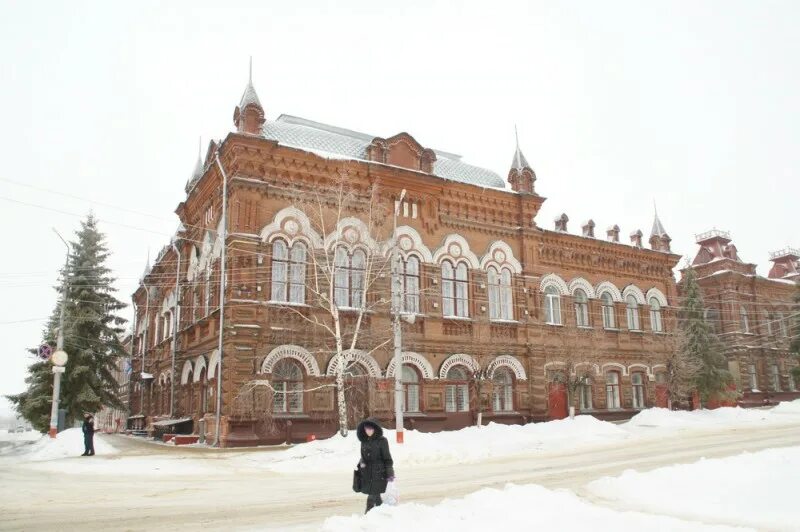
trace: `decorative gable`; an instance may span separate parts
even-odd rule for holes
[[[400,133],[387,139],[377,138],[373,139],[367,149],[367,153],[370,160],[418,171],[432,173],[436,156],[433,150],[425,148],[421,145],[410,135],[406,133]]]

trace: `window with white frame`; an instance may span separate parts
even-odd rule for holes
[[[303,242],[296,242],[289,248],[286,242],[280,238],[273,242],[272,255],[272,282],[271,301],[296,303],[300,304],[305,303],[305,284],[307,248]]]
[[[606,407],[609,409],[619,409],[621,404],[620,401],[620,374],[616,371],[609,371],[606,375]]]
[[[778,313],[777,317],[782,336],[784,337],[788,337],[789,336],[787,324],[787,320],[785,318],[783,313]]]
[[[576,323],[578,327],[590,327],[589,318],[589,306],[587,294],[583,289],[577,288],[574,293],[574,303],[576,319]]]
[[[740,316],[740,331],[743,333],[750,333],[749,326],[749,321],[746,308],[742,305],[739,312]]]
[[[364,299],[366,255],[360,248],[350,252],[343,246],[338,246],[335,252],[334,298],[337,307],[362,308],[365,303]]]
[[[559,290],[554,286],[550,285],[545,288],[544,292],[545,322],[551,325],[561,325],[561,298]]]
[[[278,413],[303,413],[303,372],[297,361],[289,358],[285,358],[278,361],[273,368],[272,374],[273,400],[273,412]]]
[[[586,410],[591,410],[593,407],[593,394],[592,379],[588,376],[584,376],[581,380],[578,391],[579,395],[579,409],[583,411]]]
[[[749,364],[748,366],[749,386],[751,391],[758,391],[758,382],[757,369],[755,364]]]
[[[442,262],[442,286],[443,308],[443,316],[448,317],[468,317],[468,272],[466,264],[461,261],[454,266],[448,259]]]
[[[403,390],[403,412],[420,412],[419,399],[419,375],[416,369],[407,364],[403,364],[401,370],[401,379]]]
[[[629,330],[636,331],[640,331],[639,316],[639,306],[635,296],[631,294],[626,297],[626,307],[627,325]]]
[[[461,365],[457,365],[450,368],[446,375],[447,383],[445,387],[446,403],[446,412],[465,412],[469,411],[469,373],[466,367]]]
[[[510,269],[506,268],[498,269],[493,266],[489,266],[487,274],[489,302],[490,319],[509,320],[513,320],[513,307],[512,288],[511,284],[512,276]]]
[[[645,408],[645,382],[644,375],[639,372],[631,374],[631,380],[633,395],[633,408],[640,409]]]
[[[653,332],[663,332],[663,328],[661,306],[660,302],[654,297],[649,300],[650,308],[650,316],[651,328]]]
[[[763,326],[762,331],[766,334],[771,336],[773,332],[772,323],[773,317],[768,311],[764,311],[763,314],[764,328]]]
[[[513,375],[509,368],[503,366],[496,369],[493,376],[493,408],[495,412],[506,412],[513,411]]]
[[[602,308],[603,323],[604,329],[615,329],[615,314],[614,301],[612,296],[609,292],[605,291],[600,296]]]
[[[415,314],[420,314],[420,260],[415,255],[410,255],[404,260],[401,258],[398,265],[399,272],[399,279],[401,283],[401,312]],[[393,287],[394,292],[398,287]]]
[[[780,370],[778,364],[772,364],[770,367],[771,387],[773,392],[781,392],[781,387]]]

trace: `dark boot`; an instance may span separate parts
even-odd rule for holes
[[[369,512],[373,508],[382,504],[382,500],[379,493],[372,495],[368,495],[367,504],[365,513]]]

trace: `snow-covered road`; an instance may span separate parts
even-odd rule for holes
[[[365,498],[350,491],[350,471],[289,474],[247,465],[246,453],[224,453],[153,446],[118,437],[102,437],[122,452],[104,457],[59,459],[59,463],[69,465],[57,472],[34,463],[5,458],[0,463],[0,530],[155,530],[240,529],[263,530],[316,530],[328,516],[361,513]],[[520,455],[491,458],[473,463],[398,469],[404,502],[438,503],[446,497],[460,497],[484,487],[503,487],[506,483],[535,484],[550,488],[568,487],[600,504],[585,488],[590,481],[632,469],[644,471],[667,465],[691,462],[703,457],[720,457],[769,448],[800,445],[800,421],[787,419],[786,423],[693,429],[667,433],[654,432],[652,436],[594,444],[590,447],[530,452]],[[150,455],[164,462],[163,474],[131,475],[113,474],[126,460],[143,459]],[[102,464],[109,474],[81,474],[76,471]],[[207,466],[191,474],[185,473],[201,462]]]

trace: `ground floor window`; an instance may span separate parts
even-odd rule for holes
[[[756,365],[754,364],[749,364],[748,366],[749,386],[751,391],[758,391],[758,385]]]
[[[633,392],[633,408],[641,409],[645,407],[645,390],[644,377],[642,373],[633,373],[631,376],[631,380]]]
[[[509,368],[501,367],[494,371],[493,382],[493,408],[495,412],[504,412],[513,411],[513,377]]]
[[[446,404],[446,412],[464,412],[469,411],[469,397],[468,374],[465,366],[453,366],[447,373],[446,378],[449,383],[445,386]]]
[[[590,377],[584,377],[580,385],[578,390],[579,396],[579,406],[580,410],[590,410],[593,408],[592,391],[592,383]]]
[[[792,391],[796,391],[796,385],[795,378],[793,373],[792,368],[790,368],[787,377],[789,390]]]
[[[619,373],[615,371],[611,371],[606,374],[606,407],[609,409],[620,409],[620,391],[619,387],[620,381],[620,377]]]
[[[302,370],[297,362],[291,359],[282,359],[275,364],[272,374],[273,400],[273,412],[278,413],[299,413],[303,412],[303,374]]]
[[[416,370],[409,365],[403,364],[401,376],[403,391],[403,412],[420,412],[419,401],[419,376]]]
[[[770,368],[771,384],[772,390],[775,392],[781,392],[780,373],[779,368],[777,364],[773,364]]]

